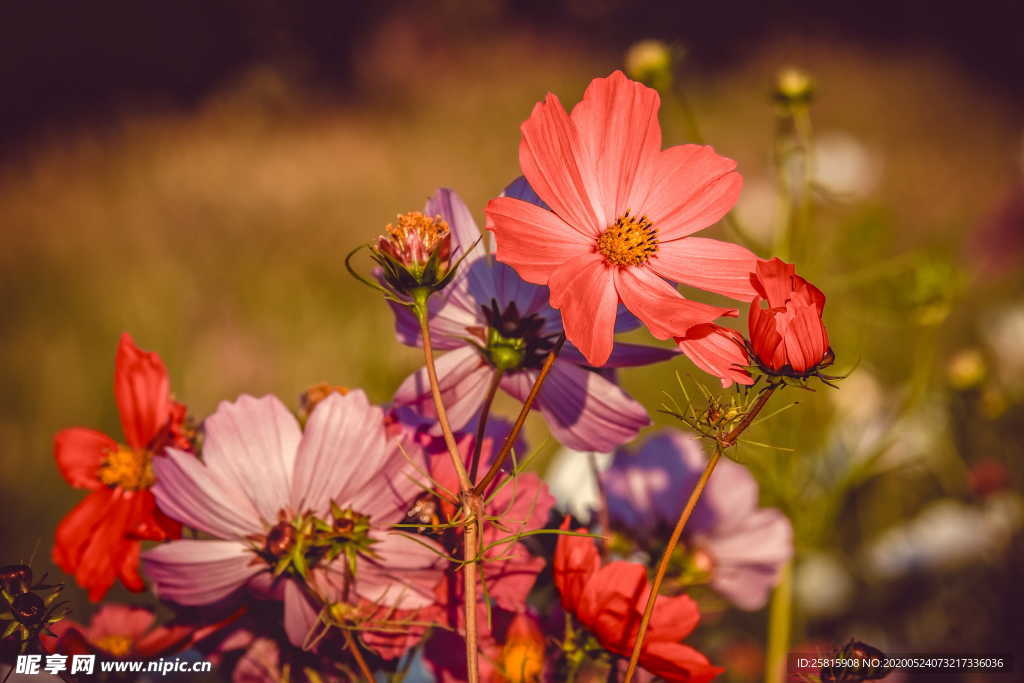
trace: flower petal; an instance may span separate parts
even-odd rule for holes
[[[574,344],[586,358],[589,365],[600,367],[606,362],[612,350],[618,299],[615,291],[613,270],[606,265],[603,258],[595,253],[586,253],[576,257],[554,271],[549,282],[551,293],[550,304],[561,312],[566,338]]]
[[[689,596],[684,594],[675,596],[659,595],[655,603],[655,609],[649,624],[649,630],[645,642],[677,642],[688,636],[695,629],[699,622],[700,615],[697,603]],[[637,603],[637,609],[641,614],[650,594],[649,584],[643,592],[641,598]]]
[[[188,606],[205,605],[222,599],[245,584],[254,575],[266,567],[264,563],[253,564],[254,554],[241,541],[225,541],[182,539],[159,545],[143,554],[142,559],[146,574],[154,583],[153,591],[162,599]]]
[[[597,373],[559,359],[555,363],[533,406],[543,414],[554,437],[567,447],[581,451],[608,452],[634,437],[639,430],[651,423],[645,409],[617,385]],[[525,399],[537,376],[537,371],[525,371],[506,376],[502,381],[501,387],[521,401]]]
[[[626,656],[630,654],[641,617],[638,607],[647,587],[646,567],[637,563],[613,561],[597,570],[589,579],[584,589],[577,611],[577,616],[594,634],[605,648],[617,654]]]
[[[161,510],[170,517],[187,525],[223,539],[237,539],[263,530],[258,513],[250,499],[232,483],[213,471],[193,455],[169,448],[165,456],[154,458],[153,465],[157,481],[151,489]]]
[[[708,482],[707,487],[696,508],[688,528],[691,533],[703,533],[714,529],[715,534],[728,533],[733,529],[741,528],[758,509],[759,491],[757,481],[745,466],[730,460],[723,459]],[[688,470],[686,481],[687,490],[691,489],[706,465],[706,455],[695,440],[683,459]],[[675,519],[682,510],[681,500],[674,507],[663,509],[669,519]],[[687,435],[674,439],[680,444]]]
[[[727,242],[697,237],[690,237],[661,244],[649,266],[664,278],[728,296],[746,302],[751,301],[756,294],[750,277],[756,266],[758,259],[753,253],[744,247]]]
[[[447,188],[440,188],[429,198],[425,206],[424,213],[431,218],[439,215],[448,223],[451,233],[451,244],[453,261],[463,258],[468,250],[470,255],[466,257],[466,262],[484,254],[480,231],[471,213],[466,205],[455,191]]]
[[[658,119],[660,99],[657,91],[629,78],[617,70],[608,77],[592,79],[582,99],[574,108],[571,115],[580,142],[588,152],[587,157],[592,160],[605,220],[604,226],[609,225],[628,209],[636,209],[643,205],[651,184],[654,165],[661,151],[661,131]]]
[[[142,637],[154,625],[156,617],[155,613],[149,609],[119,604],[106,604],[101,606],[93,616],[89,626],[83,633],[93,642],[107,636],[113,635],[128,636],[134,641]]]
[[[372,559],[361,556],[357,559],[356,580],[353,589],[358,596],[371,602],[399,609],[418,609],[432,604],[436,600],[435,589],[444,577],[442,566],[443,551],[436,543],[426,538],[414,540],[400,533],[375,531],[370,534],[374,540],[373,551],[376,557]]]
[[[89,494],[63,518],[57,528],[52,553],[53,562],[64,571],[75,576],[77,583],[89,590],[90,599],[94,601],[100,600],[117,578],[117,571],[113,564],[113,558],[119,556],[125,543],[124,532],[131,501],[122,490],[104,487]]]
[[[479,409],[487,390],[490,373],[489,367],[474,346],[466,345],[447,353],[436,360],[436,370],[443,400],[452,429],[458,430],[467,424]],[[437,417],[426,370],[421,368],[405,379],[396,392],[394,400],[397,404],[411,407],[423,416]]]
[[[711,146],[681,145],[663,150],[654,163],[654,183],[643,206],[634,208],[646,215],[657,229],[660,243],[685,237],[713,224],[723,217],[737,201],[742,184],[742,177],[734,170],[737,162],[716,154]]]
[[[592,576],[600,569],[601,561],[594,539],[583,536],[558,535],[552,569],[555,585],[559,593],[562,606],[566,611],[576,614],[584,591]],[[569,530],[569,518],[567,515],[560,526],[561,530]],[[586,532],[582,528],[575,531]]]
[[[716,307],[686,299],[669,283],[648,268],[621,268],[614,271],[616,289],[626,307],[641,320],[654,337],[661,339],[683,335],[693,326],[710,322],[719,317],[737,315],[737,310]]]
[[[720,378],[723,387],[730,387],[734,382],[745,385],[753,384],[753,380],[749,372],[743,368],[751,363],[742,345],[742,337],[735,331],[710,323],[691,327],[684,335],[675,338],[679,347],[697,367],[712,375]]]
[[[141,592],[145,587],[145,583],[139,573],[139,564],[141,548],[141,541],[128,541],[123,545],[122,550],[117,557],[117,573],[120,580],[126,588],[134,592]]]
[[[298,421],[276,397],[270,395],[258,398],[242,394],[234,403],[221,402],[215,413],[204,421],[205,437],[203,448],[203,459],[211,473],[222,481],[235,487],[247,497],[265,522],[275,521],[280,510],[290,503],[291,482],[297,450],[301,437]]]
[[[755,272],[751,274],[752,285],[760,296],[767,301],[770,308],[784,308],[793,290],[793,278],[795,274],[795,265],[786,263],[777,257],[769,260],[759,260],[756,265]]]
[[[578,136],[575,126],[556,95],[549,93],[544,101],[536,104],[530,116],[521,126],[522,137],[519,148],[520,165],[524,176],[537,194],[570,228],[587,237],[595,237],[610,221],[606,220],[599,202],[599,186],[594,170],[594,162]]]
[[[603,367],[608,368],[615,368],[643,366],[669,360],[677,356],[679,352],[675,349],[620,342],[613,343],[611,354]],[[588,365],[587,361],[579,351],[572,345],[566,343],[559,355],[559,359],[580,365]]]
[[[370,486],[382,482],[382,468],[394,450],[385,433],[383,412],[379,407],[371,405],[362,390],[354,390],[345,395],[334,393],[316,406],[306,425],[295,462],[290,498],[292,509],[296,512],[310,511],[321,516],[327,515],[332,500],[344,501],[354,497]],[[359,510],[364,514],[373,514],[374,510]]]
[[[518,199],[534,204],[546,210],[551,210],[549,206],[541,199],[529,184],[524,176],[519,176],[505,187],[500,196]]]
[[[104,485],[97,476],[99,468],[107,454],[117,448],[117,443],[106,435],[90,429],[77,427],[61,430],[56,436],[54,442],[54,455],[61,474],[70,485],[77,488],[98,489]]]
[[[737,606],[746,610],[755,610],[765,606],[772,588],[778,583],[782,566],[789,560],[793,553],[793,535],[791,523],[778,509],[759,509],[741,519],[738,526],[711,535],[698,542],[711,555],[714,565],[712,576],[712,586]]]
[[[713,666],[703,654],[691,647],[681,643],[666,641],[658,641],[644,645],[639,665],[652,674],[666,681],[676,681],[682,683],[708,683],[725,670],[721,667]]]
[[[783,335],[787,357],[793,370],[799,373],[807,372],[821,361],[829,347],[827,333],[821,321],[820,314],[813,305],[803,305],[790,301],[785,312],[777,315],[776,320],[779,327],[785,326],[786,331]]]
[[[283,602],[284,606],[284,623],[285,631],[292,645],[299,648],[304,648],[309,635],[314,626],[318,623],[319,617],[318,611],[297,580],[289,579],[285,581]]]
[[[506,197],[499,197],[489,201],[486,210],[490,230],[494,233],[496,250],[495,257],[501,262],[513,266],[524,280],[537,284],[547,284],[554,270],[564,263],[581,254],[590,252],[594,243],[594,239],[575,230],[554,213],[522,200]]]
[[[165,365],[156,352],[146,352],[138,348],[129,334],[125,332],[121,337],[115,360],[115,395],[126,440],[130,446],[141,449],[146,447],[165,425],[170,416],[171,406],[169,377]]]

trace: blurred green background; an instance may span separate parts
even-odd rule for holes
[[[926,3],[867,3],[856,17],[813,3],[631,9],[625,2],[287,4],[268,1],[244,8],[235,3],[94,4],[88,12],[51,2],[5,8],[0,186],[0,273],[5,309],[0,326],[0,424],[3,563],[33,559],[36,569],[48,568],[54,527],[81,496],[62,481],[52,459],[52,436],[60,428],[81,424],[120,436],[112,388],[114,349],[122,330],[166,359],[175,393],[198,419],[240,393],[275,393],[291,401],[318,380],[362,388],[381,403],[418,364],[419,353],[394,343],[390,312],[341,267],[344,254],[442,185],[459,191],[482,221],[483,204],[517,174],[518,125],[547,90],[575,103],[590,79],[619,67],[631,42],[652,36],[689,50],[676,75],[708,142],[737,161],[747,183],[736,214],[757,240],[770,244],[782,218],[773,154],[777,111],[770,96],[779,69],[796,65],[813,75],[815,205],[812,227],[793,247],[800,271],[828,294],[826,317],[841,371],[857,367],[839,390],[784,396],[802,404],[752,432],[752,437],[796,452],[744,448],[739,456],[761,479],[764,503],[785,507],[797,530],[795,642],[826,649],[853,636],[895,651],[1021,651],[1014,629],[1024,601],[1018,579],[1024,566],[1021,440],[1024,435],[1024,91],[1012,3],[984,3],[964,10],[957,33]],[[710,612],[695,639],[737,681],[757,678],[765,616]],[[653,413],[688,361],[621,373],[624,384],[664,426],[672,419]],[[666,145],[688,141],[688,127],[677,105],[662,110]],[[79,619],[90,609],[81,590],[70,588]],[[544,439],[543,422],[528,426],[534,444]],[[115,589],[109,599],[147,600]]]

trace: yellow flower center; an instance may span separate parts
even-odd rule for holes
[[[430,252],[444,239],[450,235],[450,228],[447,222],[439,216],[431,217],[419,211],[415,211],[397,215],[396,224],[388,224],[385,229],[392,240],[401,245],[414,244],[421,245],[426,252]]]
[[[606,263],[620,267],[644,265],[658,250],[657,231],[646,216],[632,216],[628,210],[603,232],[597,237],[597,251],[605,257]]]
[[[94,641],[96,646],[116,657],[122,657],[126,655],[131,651],[133,640],[129,636],[121,635],[108,635]]]
[[[131,490],[148,488],[154,483],[155,479],[152,466],[151,455],[148,451],[132,449],[126,446],[120,445],[115,449],[110,451],[100,466],[98,474],[100,480],[106,485]]]

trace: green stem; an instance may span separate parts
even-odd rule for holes
[[[765,683],[783,683],[786,676],[786,661],[789,649],[792,605],[792,586],[793,574],[792,559],[783,566],[780,581],[773,593],[770,606],[768,639],[765,669]]]
[[[459,481],[461,491],[466,492],[473,488],[451,428],[441,394],[440,387],[436,371],[426,305],[426,295],[415,302],[414,311],[419,320],[426,368],[436,413],[443,437]]]
[[[502,466],[510,453],[531,409],[533,404],[565,341],[565,336],[561,335],[555,346],[549,353],[545,360],[540,372],[523,404],[519,414],[504,442],[501,450],[494,459],[489,469],[482,479],[477,483],[474,490],[478,494],[482,494],[498,474]]]
[[[655,608],[656,600],[663,582],[673,553],[679,542],[683,531],[695,508],[724,450],[735,445],[742,433],[750,426],[779,386],[775,384],[766,387],[735,428],[716,442],[714,451],[682,511],[670,538],[661,556],[645,607],[624,679],[624,683],[630,683],[635,675],[647,630]]]
[[[636,671],[649,623],[653,614],[658,594],[668,568],[673,553],[680,539],[681,535],[723,452],[721,446],[717,446],[706,466],[684,507],[660,560],[639,627],[623,683],[630,683]]]
[[[491,382],[484,400],[478,420],[478,424],[474,443],[469,472],[469,482],[474,482],[477,477],[481,449],[485,435],[487,423],[492,404],[504,373],[504,368],[495,368],[491,378]]]
[[[467,674],[468,683],[479,683],[477,608],[477,552],[479,524],[480,498],[474,491],[456,441],[453,435],[442,398],[434,360],[427,310],[428,293],[414,297],[414,309],[420,324],[426,368],[439,424],[451,459],[459,480],[462,506],[466,513],[466,526],[464,532],[464,610]]]
[[[357,643],[350,630],[342,627],[341,631],[344,637],[347,648],[353,656],[361,673],[366,679],[367,683],[373,683],[375,679],[366,662],[361,652]]]

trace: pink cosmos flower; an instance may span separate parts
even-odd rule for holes
[[[778,509],[758,507],[758,484],[746,467],[724,458],[718,465],[684,532],[684,540],[696,568],[707,573],[712,587],[741,609],[754,610],[762,607],[779,578],[779,571],[793,554],[793,532],[789,520]],[[641,537],[668,531],[675,524],[687,496],[706,465],[706,456],[695,436],[676,430],[665,430],[650,439],[635,454],[622,449],[617,451],[610,467],[601,476],[613,524]]]
[[[243,586],[259,597],[283,600],[286,632],[293,644],[303,646],[322,606],[313,595],[329,602],[364,600],[398,608],[416,608],[430,604],[441,575],[437,552],[428,539],[418,542],[388,531],[391,525],[402,520],[420,489],[407,459],[411,444],[385,434],[384,414],[359,390],[343,395],[334,392],[315,407],[303,431],[296,419],[277,398],[243,396],[233,403],[223,402],[206,422],[202,461],[169,447],[166,458],[156,459],[157,483],[153,492],[162,511],[217,540],[177,540],[144,553],[144,566],[160,597],[184,605],[205,605],[233,597]],[[355,563],[354,576],[347,571],[349,560]]]
[[[489,202],[486,212],[496,239],[498,260],[512,266],[525,281],[550,287],[552,306],[560,310],[567,338],[577,346],[592,366],[602,366],[613,353],[613,333],[618,303],[624,304],[658,339],[677,338],[684,353],[705,359],[701,366],[730,382],[729,365],[711,364],[718,340],[707,335],[691,337],[687,330],[738,311],[685,300],[670,282],[679,282],[748,302],[754,297],[748,275],[754,270],[755,254],[740,246],[691,235],[721,219],[736,202],[742,183],[734,161],[717,155],[711,147],[687,144],[661,150],[661,132],[657,117],[660,101],[657,92],[617,72],[592,81],[582,100],[569,115],[553,93],[537,105],[521,128],[520,163],[526,180],[549,210],[522,199],[502,196]]]
[[[496,366],[506,369],[499,386],[518,400],[525,400],[547,354],[563,330],[560,315],[548,305],[548,288],[524,282],[512,269],[487,254],[474,219],[463,201],[451,190],[441,189],[428,201],[424,214],[441,216],[451,228],[453,259],[472,247],[451,284],[429,299],[429,321],[434,348],[449,351],[436,361],[442,393],[453,429],[458,430],[470,423],[479,410]],[[562,350],[533,406],[544,416],[555,438],[572,449],[607,451],[627,441],[650,422],[645,409],[621,389],[606,373],[596,372],[577,349],[568,343]],[[673,357],[675,351],[616,342],[601,363],[609,368],[650,364]],[[421,368],[402,383],[394,398],[396,404],[411,407],[434,422],[435,412],[425,369]],[[422,344],[417,320],[405,307],[394,305],[398,340],[413,347]],[[626,314],[617,323],[621,332],[640,322]],[[512,194],[529,190],[521,183],[515,183],[506,191]]]
[[[535,473],[521,473],[509,482],[509,473],[501,472],[484,493],[485,498],[482,542],[484,546],[544,527],[555,501],[543,481]],[[462,643],[464,609],[462,574],[450,566],[444,580],[435,588],[435,605],[416,611],[386,613],[380,609],[369,621],[385,619],[399,624],[404,621],[421,625],[410,628],[394,628],[376,631],[368,625],[362,634],[363,641],[383,658],[390,659],[400,655],[419,641],[426,632],[425,622],[433,622],[454,630],[443,637],[449,641]],[[526,599],[545,563],[545,559],[533,555],[522,541],[511,541],[487,550],[481,563],[482,584],[486,586],[486,600],[482,589],[478,594],[481,624],[489,623],[491,614],[521,612],[526,606]],[[415,426],[399,420],[405,410],[397,410],[393,430],[407,430],[422,447],[426,471],[439,495],[422,494],[412,509],[408,522],[430,524],[444,523],[454,518],[457,512],[458,479],[442,438],[431,436],[425,426]],[[482,471],[489,467],[510,425],[498,419],[489,422],[481,449],[480,465]],[[462,546],[462,528],[455,527],[434,536],[451,554],[458,554]],[[474,445],[474,435],[456,434],[461,452],[469,463]]]

